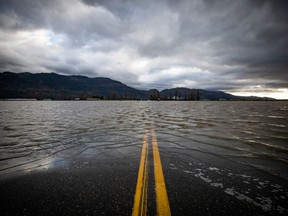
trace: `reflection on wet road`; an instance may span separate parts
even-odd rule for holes
[[[147,201],[141,200],[147,207],[147,215],[157,215],[157,204],[156,179],[153,152],[153,127],[157,135],[157,140],[164,178],[172,215],[206,215],[213,214],[230,215],[236,211],[244,215],[283,215],[288,214],[287,202],[288,196],[287,182],[288,178],[288,123],[288,102],[151,102],[147,101],[131,102],[92,102],[72,101],[68,102],[50,101],[35,102],[0,101],[0,177],[1,209],[5,209],[8,215],[24,214],[29,215],[49,214],[56,211],[62,214],[86,215],[131,215],[137,190],[137,183],[141,167],[141,154],[144,148],[143,139],[147,139],[146,161],[143,166],[147,168],[142,177],[146,178]]]

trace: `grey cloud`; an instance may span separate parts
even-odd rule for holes
[[[82,45],[91,40],[98,40],[99,38],[116,37],[120,28],[121,28],[118,18],[113,16],[113,14],[108,11],[106,11],[102,8],[98,8],[98,12],[95,8],[91,8],[89,13],[89,7],[85,8],[75,8],[81,4],[77,1],[71,1],[51,0],[47,1],[31,0],[24,0],[20,2],[15,0],[8,1],[2,0],[0,8],[2,19],[1,18],[0,26],[9,30],[24,30],[44,28],[50,29],[55,32],[66,34],[70,41],[70,45],[74,44],[77,46]],[[76,3],[79,5],[70,5]]]
[[[16,0],[1,0],[0,3],[0,13],[6,15],[7,19],[1,21],[1,27],[5,26],[8,21],[8,17],[10,17],[13,21],[14,19],[14,25],[9,25],[10,28],[15,29],[22,29],[33,28],[46,27],[47,23],[47,22],[44,11],[48,8],[57,8],[57,4],[58,0],[43,1],[35,0],[23,0],[20,2]]]
[[[130,17],[133,13],[133,6],[134,8],[136,3],[137,5],[137,1],[129,0],[120,0],[122,1],[114,0],[82,0],[83,3],[88,5],[90,6],[99,7],[97,6],[103,7],[110,11],[117,16],[122,19],[126,19]]]
[[[281,82],[279,83],[272,82],[268,83],[265,83],[265,86],[269,88],[288,88],[288,82]]]
[[[39,69],[67,74],[75,74],[107,76],[135,86],[157,86],[161,89],[188,81],[198,86],[186,86],[220,89],[225,90],[242,89],[246,86],[261,85],[270,88],[287,88],[288,78],[288,2],[284,0],[265,0],[261,1],[255,0],[231,1],[201,0],[197,1],[185,0],[180,1],[168,0],[155,1],[151,0],[73,0],[69,1],[55,0],[44,1],[34,0],[11,1],[0,0],[0,37],[2,32],[0,47],[0,68],[4,70]],[[34,45],[27,42],[28,49],[13,42],[19,38],[11,36],[18,32],[40,30],[42,28],[64,39],[44,50],[46,46]],[[191,70],[191,74],[181,74],[166,77],[162,76],[160,80],[143,83],[139,80],[142,75],[153,77],[167,69],[176,67],[199,68],[203,71],[209,71],[209,77],[196,73]],[[15,54],[17,50],[27,54],[20,57]],[[142,67],[133,62],[146,62]],[[123,66],[117,66],[119,61]]]

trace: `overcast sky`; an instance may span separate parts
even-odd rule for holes
[[[108,77],[140,89],[183,87],[222,90],[233,94],[267,96],[278,98],[288,98],[288,0],[282,0],[166,0],[10,0],[0,0],[0,71],[24,72],[28,71],[33,73],[44,72],[54,72],[66,75],[78,74],[93,77]]]

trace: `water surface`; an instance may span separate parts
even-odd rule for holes
[[[127,146],[140,145],[146,127],[152,125],[163,138],[170,142],[174,140],[173,147],[187,148],[218,155],[240,163],[244,163],[283,178],[288,179],[287,165],[288,161],[288,102],[172,102],[151,102],[147,101],[127,102],[117,102],[106,101],[102,102],[62,101],[0,101],[0,176],[12,172],[29,170],[44,167],[53,167],[65,163],[65,159],[80,154],[98,154],[108,148],[115,148],[122,149]],[[178,142],[180,138],[186,142]]]

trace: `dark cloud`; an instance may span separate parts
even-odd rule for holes
[[[91,76],[107,76],[141,88],[157,87],[161,89],[178,86],[197,87],[240,92],[256,90],[265,92],[288,88],[288,2],[284,0],[254,0],[232,1],[201,0],[197,1],[184,0],[180,1],[168,0],[153,1],[149,0],[72,0],[68,1],[56,0],[43,1],[35,0],[24,0],[20,2],[15,0],[0,0],[0,70],[40,72],[52,71],[64,74],[81,74]]]
[[[16,0],[1,0],[0,3],[1,20],[0,25],[1,27],[18,30],[20,29],[43,28],[47,27],[47,22],[45,14],[46,9],[57,8],[57,0],[46,1],[32,0],[24,0],[20,2]]]

